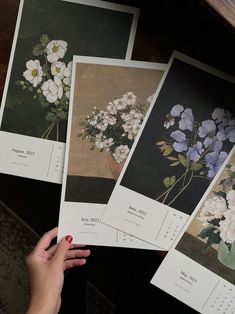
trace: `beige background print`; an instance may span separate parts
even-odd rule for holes
[[[71,131],[70,147],[68,169],[68,175],[113,178],[108,165],[108,157],[110,153],[106,152],[101,152],[98,150],[90,151],[91,143],[87,140],[82,140],[78,135],[82,129],[79,122],[83,122],[85,118],[94,108],[106,110],[108,103],[114,99],[119,97],[128,92],[133,92],[137,97],[137,101],[145,104],[147,98],[156,91],[158,85],[163,74],[162,70],[145,69],[105,65],[88,64],[78,63],[76,68],[75,89],[73,104],[73,113]]]

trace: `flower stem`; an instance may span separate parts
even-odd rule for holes
[[[183,178],[184,178],[189,170],[190,169],[186,169],[185,173],[182,174],[171,187],[170,187],[163,193],[154,200],[158,200],[166,194],[168,195],[164,197],[163,204],[166,200],[166,199],[168,196],[170,192],[177,183]]]
[[[52,130],[54,126],[55,122],[52,122],[42,135],[41,138],[49,139],[48,138],[48,137]]]
[[[189,185],[191,183],[193,176],[193,172],[192,172],[188,182],[187,183],[180,191],[167,205],[171,205],[178,197]]]

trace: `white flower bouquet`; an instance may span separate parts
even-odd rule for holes
[[[91,144],[90,150],[99,149],[97,150],[104,151],[111,152],[113,159],[114,157],[115,162],[119,164],[125,161],[132,145],[137,135],[143,121],[146,112],[151,101],[152,96],[149,97],[144,105],[137,101],[137,96],[132,92],[128,92],[120,98],[116,98],[107,104],[106,110],[100,110],[94,107],[94,109],[90,114],[86,116],[85,121],[81,123],[82,129],[79,135],[83,140],[89,140]]]
[[[219,244],[220,253],[218,256],[221,261],[229,267],[235,269],[235,165],[229,163],[226,167],[227,176],[219,182],[219,186],[222,188],[218,191],[213,191],[214,194],[215,195],[206,200],[197,218],[202,224],[202,228],[203,227],[198,236],[206,240],[207,247],[209,247],[213,244]]]
[[[26,69],[23,73],[24,79],[18,80],[16,81],[16,85],[20,86],[22,89],[33,93],[33,99],[38,101],[44,110],[47,109],[45,118],[49,123],[49,125],[42,135],[42,138],[48,139],[51,134],[53,129],[55,128],[56,140],[59,141],[59,127],[61,120],[67,120],[68,110],[71,79],[71,70],[72,62],[66,63],[58,60],[63,58],[67,50],[67,42],[60,40],[50,40],[47,34],[43,34],[40,39],[39,43],[36,44],[32,52],[33,55],[39,59],[32,59],[26,62]]]

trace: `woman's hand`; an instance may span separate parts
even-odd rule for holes
[[[83,266],[86,262],[86,257],[90,255],[90,250],[81,250],[81,245],[71,244],[73,239],[69,235],[65,237],[57,244],[50,246],[52,240],[57,236],[58,228],[54,228],[42,236],[31,253],[26,257],[26,264],[28,269],[30,290],[30,300],[27,314],[53,314],[58,313],[61,305],[61,293],[64,281],[64,270],[77,266]]]

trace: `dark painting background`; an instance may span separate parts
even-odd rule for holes
[[[177,59],[174,60],[166,78],[137,145],[120,184],[131,190],[135,191],[148,197],[154,199],[164,191],[163,179],[168,176],[176,175],[178,177],[184,172],[184,168],[180,165],[176,167],[170,167],[170,161],[164,158],[156,143],[165,137],[170,138],[169,134],[176,129],[176,124],[168,130],[163,127],[166,114],[169,113],[173,105],[180,104],[187,108],[191,108],[194,116],[194,120],[201,122],[204,120],[211,119],[211,114],[214,108],[218,107],[227,109],[234,113],[233,105],[235,94],[234,84],[217,77]],[[179,210],[190,215],[198,202],[209,185],[209,180],[194,178],[185,192],[172,203],[172,207]],[[228,151],[232,148],[232,143],[223,146],[223,150]]]
[[[26,68],[26,62],[31,59],[38,59],[32,53],[33,48],[40,38],[43,33],[48,34],[50,40],[65,40],[68,44],[67,51],[64,58],[60,60],[67,63],[72,60],[73,54],[101,57],[107,57],[125,59],[128,42],[133,18],[133,14],[116,11],[79,4],[72,3],[59,0],[25,0],[22,15],[11,75],[5,106],[1,129],[9,132],[36,137],[41,137],[42,133],[47,128],[48,123],[45,119],[46,114],[39,103],[33,99],[33,93],[26,91],[15,85],[15,81],[23,78],[23,73]],[[61,132],[60,141],[65,141],[66,133],[66,122],[61,127],[60,134]]]

